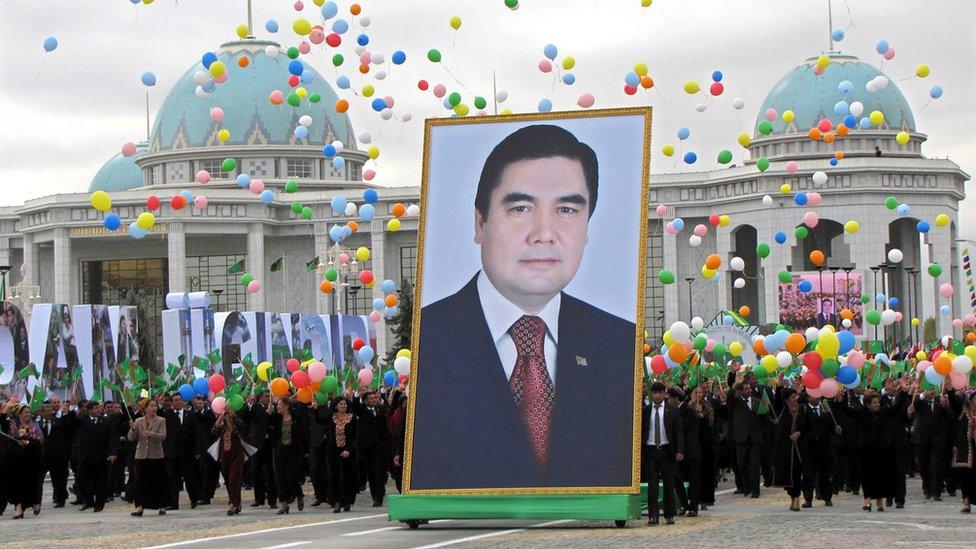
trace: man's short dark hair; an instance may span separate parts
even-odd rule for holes
[[[651,386],[651,392],[664,392],[667,390],[666,389],[665,385],[661,382],[654,382]]]
[[[502,172],[509,165],[520,161],[556,157],[562,157],[579,161],[583,170],[589,195],[589,216],[591,217],[596,206],[598,191],[598,160],[592,148],[578,140],[572,133],[561,127],[548,124],[538,124],[524,127],[514,132],[497,144],[487,158],[481,174],[475,199],[475,209],[487,220],[490,204],[491,193],[499,185]]]

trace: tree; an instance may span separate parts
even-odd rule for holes
[[[151,329],[145,300],[139,297],[134,290],[130,288],[127,293],[122,305],[125,306],[137,306],[138,332],[139,356],[139,364],[148,372],[158,373],[158,368],[155,349],[155,343],[150,335]]]
[[[410,349],[412,335],[413,289],[411,283],[407,280],[403,278],[399,292],[398,312],[387,323],[393,327],[394,343],[388,350],[386,358],[386,363],[391,365],[394,361],[397,353],[400,349]]]
[[[935,318],[933,317],[927,317],[924,322],[923,327],[923,342],[929,344],[937,343],[938,339],[936,331],[937,330]]]

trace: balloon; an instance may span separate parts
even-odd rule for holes
[[[803,222],[807,227],[811,228],[815,228],[819,221],[819,217],[816,213],[811,211],[812,212],[806,212],[803,217]]]
[[[103,221],[103,226],[108,230],[114,231],[120,228],[121,224],[121,220],[119,216],[113,213],[108,213],[105,217]]]
[[[192,388],[195,395],[204,396],[208,395],[209,389],[208,379],[200,377],[202,378],[196,378],[192,383]]]
[[[929,275],[935,278],[939,277],[942,273],[942,268],[938,263],[933,263],[928,266],[927,271]]]
[[[150,71],[145,71],[141,76],[141,81],[145,86],[150,87],[154,86],[156,83],[156,76]]]
[[[673,284],[675,281],[675,277],[674,273],[666,269],[662,269],[658,274],[659,281],[665,285]]]
[[[211,403],[211,408],[215,414],[221,414],[225,412],[227,404],[225,397],[220,396],[214,398]]]
[[[858,232],[859,228],[859,222],[852,220],[845,223],[844,228],[845,232],[849,234],[854,234]]]
[[[104,191],[100,190],[92,193],[90,200],[92,207],[98,211],[104,212],[111,209],[111,199],[109,194]]]
[[[953,293],[954,293],[954,289],[952,285],[948,283],[943,283],[939,288],[939,292],[941,296],[947,299],[952,297]]]
[[[761,258],[765,258],[769,256],[771,250],[768,244],[764,243],[761,243],[757,245],[756,251],[757,255]]]
[[[48,36],[43,42],[43,49],[49,53],[55,50],[58,46],[58,40],[53,36]]]
[[[592,107],[595,103],[595,99],[592,93],[584,93],[579,96],[577,103],[581,108],[588,108]]]
[[[281,377],[277,377],[270,382],[269,387],[270,390],[273,395],[280,398],[287,395],[289,391],[289,384],[286,379]]]
[[[836,396],[839,392],[840,388],[837,380],[831,378],[827,378],[822,381],[820,386],[820,390],[823,397],[828,398],[832,398]]]
[[[697,93],[700,91],[700,87],[698,83],[694,81],[689,81],[684,82],[683,88],[686,93],[692,95]]]
[[[920,78],[926,78],[930,73],[930,66],[923,64],[916,67],[916,76]]]
[[[697,157],[696,153],[692,152],[687,152],[684,156],[683,160],[687,164],[693,164],[697,161]]]
[[[141,212],[137,218],[137,226],[140,228],[148,231],[154,226],[155,222],[155,217],[152,213],[148,212]]]

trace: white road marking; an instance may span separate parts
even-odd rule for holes
[[[346,537],[352,537],[366,535],[386,531],[400,529],[404,526],[393,526],[389,527],[378,528],[364,531],[341,534]]]
[[[428,545],[421,546],[413,549],[435,549],[482,539],[504,535],[521,532],[528,529],[545,527],[573,521],[569,519],[564,519],[531,525],[525,528],[511,529],[473,536],[466,537]]]
[[[898,526],[907,526],[919,529],[925,531],[931,531],[939,529],[933,526],[918,523],[902,522],[895,521],[889,522],[883,521],[863,520],[859,520],[858,523],[875,524]]]
[[[294,542],[283,544],[271,546],[264,547],[260,549],[281,549],[289,547],[293,547],[308,544],[312,541],[300,541],[298,542]]]
[[[729,488],[731,489],[727,489],[719,491],[715,493],[716,496],[728,494],[732,493],[736,490],[733,488]]]
[[[342,523],[388,516],[384,513],[328,521],[267,529],[239,533],[219,536],[209,537],[154,546],[143,548],[146,549],[161,549],[188,545],[226,539],[248,536],[294,529]]]

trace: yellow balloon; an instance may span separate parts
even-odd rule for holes
[[[266,382],[269,381],[269,371],[272,367],[272,364],[269,362],[261,362],[257,367],[256,371],[259,379]]]
[[[363,86],[362,90],[361,94],[362,93],[364,97],[371,97],[375,92],[374,86],[366,84],[368,85]]]
[[[470,111],[469,107],[465,103],[460,103],[454,107],[454,112],[458,115],[463,117],[468,115]]]
[[[821,333],[818,339],[817,350],[822,357],[826,359],[836,359],[839,348],[839,339],[835,332],[826,331],[828,332]]]
[[[782,118],[785,123],[792,123],[795,119],[795,115],[794,111],[790,110],[785,110],[782,114]]]
[[[575,65],[575,59],[571,56],[566,56],[562,62],[562,66],[564,70],[571,70]]]
[[[729,352],[733,357],[737,357],[741,355],[743,348],[742,343],[738,341],[734,341],[729,344],[727,348]]]
[[[869,116],[869,120],[871,124],[877,126],[881,125],[884,121],[884,114],[880,111],[875,110],[871,112]]]
[[[901,145],[904,145],[908,143],[910,139],[909,133],[905,131],[901,131],[896,134],[896,142]]]
[[[308,20],[301,18],[298,19],[293,22],[293,29],[295,33],[303,36],[308,35],[312,30],[312,25]]]
[[[154,0],[142,0],[142,1],[144,5],[148,5],[152,3],[153,3]]]
[[[700,87],[698,83],[690,80],[685,82],[683,87],[684,91],[688,94],[695,94],[700,91]]]
[[[717,274],[717,270],[708,269],[704,264],[701,268],[701,273],[705,279],[709,280],[713,278]]]
[[[641,6],[645,8],[650,7],[652,4],[653,0],[641,0]]]
[[[450,20],[450,26],[455,30],[459,29],[461,26],[461,22],[462,24],[461,18],[458,16],[453,16]]]
[[[671,336],[670,330],[666,330],[663,335],[663,339],[662,337],[664,343],[669,346],[675,342],[672,335]]]
[[[249,29],[248,29],[247,25],[242,24],[237,26],[236,30],[236,34],[242,39],[247,37],[249,33]]]
[[[634,67],[634,72],[639,76],[645,76],[648,72],[648,68],[646,64],[642,62],[637,62]]]
[[[361,246],[355,251],[356,259],[361,262],[364,262],[370,259],[370,251],[366,246]]]
[[[393,218],[395,219],[390,219],[387,223],[387,231],[394,232],[399,231],[401,227],[401,223],[399,219]]]
[[[965,347],[964,352],[965,355],[975,362],[976,362],[976,346],[970,345]]]
[[[820,55],[817,60],[816,64],[819,68],[824,69],[830,64],[830,60],[829,56],[825,55]]]
[[[137,218],[137,226],[145,230],[149,230],[154,226],[155,222],[155,217],[152,213],[148,212],[144,212],[139,214]]]
[[[748,147],[751,142],[751,138],[748,133],[743,132],[737,135],[737,139],[738,143],[743,147]]]
[[[772,373],[776,371],[778,365],[776,357],[772,355],[768,354],[761,358],[761,366],[765,369],[767,373]]]
[[[944,227],[948,225],[950,220],[949,216],[945,213],[941,213],[936,216],[935,221],[936,226],[940,227]]]
[[[326,0],[313,0],[314,5],[315,5],[318,7],[322,7],[325,1]]]
[[[859,228],[859,222],[852,220],[845,223],[844,228],[845,232],[849,234],[853,234],[858,232]]]
[[[295,93],[299,98],[305,100],[308,96],[308,92],[306,88],[300,86],[296,88]]]
[[[675,149],[673,145],[668,144],[662,147],[662,152],[666,157],[670,157],[674,155]]]
[[[226,68],[224,64],[220,61],[214,61],[209,68],[209,72],[212,77],[217,78],[221,76],[226,72]]]
[[[722,227],[727,227],[730,223],[730,217],[727,215],[722,214],[719,218],[719,226]]]
[[[380,152],[378,147],[374,145],[375,146],[370,146],[367,151],[368,157],[375,160],[379,156]]]
[[[219,141],[224,142],[228,141],[231,135],[228,129],[222,129],[217,132],[217,137]]]
[[[409,349],[402,349],[397,352],[396,358],[397,357],[398,358],[402,357],[411,358],[411,350]]]
[[[92,207],[98,211],[104,212],[111,209],[111,200],[110,196],[107,192],[99,190],[92,193],[90,199]]]
[[[926,78],[930,73],[930,66],[923,64],[916,67],[916,75],[920,78]]]
[[[512,111],[510,109],[506,108],[499,113],[502,115],[511,115],[512,113]]]
[[[780,192],[783,194],[787,194],[791,192],[791,185],[787,183],[783,183],[780,187]]]
[[[917,318],[912,318],[911,322],[912,326],[919,326],[921,321]],[[925,359],[925,355],[924,353],[920,351],[917,355],[922,355],[918,357],[920,361],[921,360]]]

